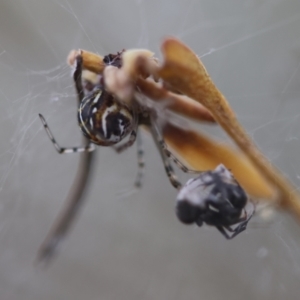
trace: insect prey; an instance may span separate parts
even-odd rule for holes
[[[223,235],[226,239],[231,239],[246,229],[248,223],[254,213],[254,204],[252,213],[248,216],[245,207],[248,200],[248,196],[233,176],[231,172],[222,165],[219,165],[215,170],[211,171],[203,172],[196,177],[188,180],[186,184],[182,187],[177,196],[177,200],[176,213],[180,221],[186,224],[195,224],[200,227],[205,223],[208,225],[215,226]],[[233,225],[238,225],[234,228],[232,228]]]

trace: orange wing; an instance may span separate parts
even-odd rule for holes
[[[181,161],[185,161],[189,165],[191,169],[199,170],[203,171],[215,169],[215,167],[221,163],[231,170],[237,180],[250,195],[254,197],[271,199],[274,195],[274,191],[259,172],[253,166],[247,158],[240,151],[236,150],[224,143],[217,142],[205,135],[199,132],[193,130],[180,128],[172,124],[168,123],[163,130],[164,137],[167,143],[173,151],[175,153],[179,156]]]

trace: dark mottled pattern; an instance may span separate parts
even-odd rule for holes
[[[125,129],[129,128],[132,122],[125,116],[119,112],[113,113],[115,112],[108,114],[106,118],[107,134],[106,138],[108,139],[113,135],[122,137],[127,130]],[[121,133],[121,129],[120,124],[123,128],[123,129]]]
[[[132,131],[133,121],[133,113],[126,107],[117,102],[111,94],[98,88],[93,92],[85,97],[79,107],[78,112],[78,121],[84,135],[97,145],[108,146],[115,144],[120,141]],[[103,118],[105,115],[105,120],[106,128],[103,128]],[[113,110],[107,114],[107,109],[112,108],[110,107],[114,106]],[[100,97],[96,103],[93,102],[100,94]],[[119,125],[124,126],[123,130]],[[109,140],[113,137],[114,135],[114,140]],[[125,110],[125,116],[123,113]],[[92,119],[92,125],[90,124]]]

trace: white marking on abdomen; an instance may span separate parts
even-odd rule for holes
[[[97,103],[99,99],[102,94],[102,92],[99,92],[93,101],[93,103]]]
[[[108,115],[116,109],[116,105],[114,105],[110,107],[105,110],[103,115],[102,116],[102,127],[104,135],[104,137],[107,137],[107,133],[106,118]]]

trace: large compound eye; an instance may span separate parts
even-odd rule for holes
[[[200,214],[200,210],[199,207],[193,205],[186,201],[180,201],[177,203],[176,212],[177,216],[180,221],[185,224],[192,224],[196,222],[197,221]]]

